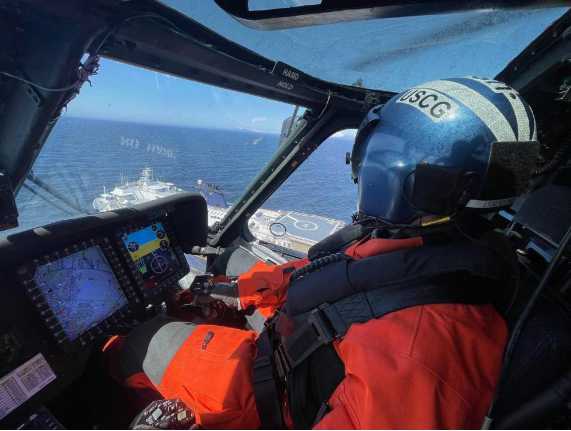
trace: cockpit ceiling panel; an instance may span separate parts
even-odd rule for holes
[[[265,57],[286,63],[320,79],[347,85],[359,85],[367,88],[397,91],[424,81],[446,77],[468,75],[494,77],[518,54],[549,25],[568,10],[564,7],[534,9],[480,10],[440,15],[416,16],[349,22],[272,31],[263,31],[246,27],[211,2],[189,2],[181,0],[161,0],[164,4],[177,10],[225,37]]]

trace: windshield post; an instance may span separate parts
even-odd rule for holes
[[[245,191],[240,199],[227,214],[220,225],[219,230],[209,236],[209,243],[213,246],[225,246],[240,233],[242,229],[248,230],[247,221],[265,201],[319,146],[326,139],[334,133],[340,130],[358,127],[362,119],[360,113],[347,112],[342,109],[343,103],[338,101],[335,96],[331,96],[330,101],[327,106],[317,117],[311,109],[306,111],[300,121],[300,125],[280,148],[273,157]]]

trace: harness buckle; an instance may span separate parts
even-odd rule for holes
[[[322,345],[331,343],[337,337],[335,331],[331,327],[331,326],[328,322],[326,311],[329,307],[329,304],[322,304],[317,308],[312,310],[308,317],[308,321],[313,327],[317,333]]]
[[[293,368],[290,362],[285,348],[284,347],[283,343],[280,343],[274,351],[273,357],[274,357],[275,370],[281,382],[286,382],[287,376]]]
[[[280,342],[274,353],[274,358],[279,376],[284,378],[290,371],[296,367],[306,359],[320,347],[331,343],[337,336],[335,331],[328,321],[325,311],[329,305],[325,304],[317,308],[312,310],[303,324],[295,330],[293,334]]]

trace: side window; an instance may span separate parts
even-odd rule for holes
[[[292,106],[274,101],[153,72],[103,58],[99,74],[92,78],[92,86],[85,86],[77,98],[69,104],[67,112],[57,122],[17,197],[20,227],[2,232],[0,236],[56,221],[126,207],[184,191],[199,192],[207,198],[209,205],[209,220],[211,224],[220,220],[278,148],[283,118],[292,112]]]
[[[304,253],[314,244],[351,222],[351,217],[356,207],[356,187],[350,176],[350,168],[345,162],[345,154],[351,151],[356,130],[345,130],[330,137],[304,162],[250,219],[248,225],[251,232],[259,241],[269,243]]]

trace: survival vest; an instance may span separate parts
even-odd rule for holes
[[[506,282],[506,264],[491,248],[466,241],[457,241],[452,243],[427,245],[393,251],[356,260],[339,253],[316,259],[308,267],[293,274],[288,291],[286,305],[268,323],[257,341],[258,353],[254,366],[254,391],[262,428],[284,428],[283,407],[285,400],[295,428],[310,428],[327,413],[327,401],[344,376],[344,366],[332,345],[333,341],[343,337],[353,323],[363,323],[401,309],[419,305],[452,303],[463,304],[477,304],[492,303],[497,287]]]

